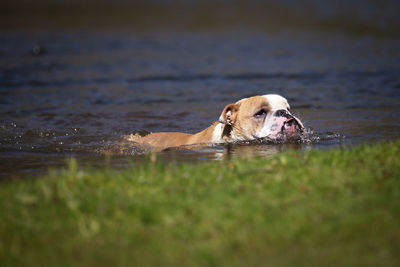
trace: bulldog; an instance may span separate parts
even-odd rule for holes
[[[290,107],[286,99],[279,95],[271,94],[249,97],[227,105],[223,110],[218,120],[203,131],[193,134],[174,132],[164,132],[152,133],[142,137],[138,135],[130,135],[127,140],[155,149],[162,149],[186,145],[205,144],[214,144],[233,143],[243,141],[249,141],[259,139],[267,139],[274,140],[295,138],[303,131],[304,127],[301,121],[296,117],[291,114]]]

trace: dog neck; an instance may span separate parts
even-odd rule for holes
[[[194,134],[181,133],[177,132],[165,132],[153,133],[143,137],[137,136],[130,136],[129,140],[134,141],[140,144],[145,145],[149,145],[157,149],[163,149],[169,147],[176,147],[185,145],[202,144],[216,144],[229,142],[232,138],[232,127],[219,122],[215,122],[210,126],[202,131]]]
[[[192,135],[189,139],[189,144],[200,143],[223,143],[225,142],[224,137],[224,130],[226,125],[223,124],[219,122],[215,122],[210,126],[202,131]]]

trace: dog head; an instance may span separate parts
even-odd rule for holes
[[[291,114],[290,107],[286,99],[280,95],[272,94],[268,94],[268,95],[249,97],[232,104],[227,105],[222,112],[218,122],[225,124],[224,137],[229,139],[229,141],[241,141],[258,139],[263,138],[278,139],[284,137],[289,138],[293,138],[297,136],[297,134],[303,131],[304,127],[301,121]]]

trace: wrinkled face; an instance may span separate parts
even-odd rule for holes
[[[292,115],[290,111],[290,107],[286,99],[279,95],[269,94],[270,95],[256,96],[243,99],[233,104],[227,105],[222,113],[219,121],[231,126],[230,138],[234,141],[247,140],[252,140],[260,138],[266,138],[277,139],[283,137],[289,138],[296,137],[298,133],[302,132],[304,127],[300,120]]]

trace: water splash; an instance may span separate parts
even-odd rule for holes
[[[283,133],[275,137],[267,137],[251,141],[244,141],[238,143],[249,144],[283,144],[287,143],[296,144],[315,144],[321,141],[337,140],[341,140],[345,138],[345,136],[339,133],[333,132],[317,133],[311,128],[305,128],[302,133],[292,134],[288,135]]]

